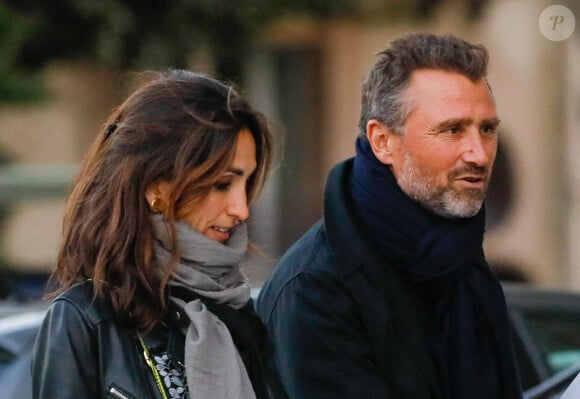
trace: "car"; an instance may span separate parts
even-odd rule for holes
[[[0,302],[0,321],[4,318],[17,315],[25,314],[36,310],[43,311],[47,309],[49,303],[46,301],[38,300],[28,301],[24,301],[4,300]]]
[[[47,305],[43,303],[19,305],[12,304],[0,306],[0,390],[2,398],[18,398],[27,399],[32,397],[31,376],[31,367],[32,349],[38,329],[45,314]]]
[[[504,283],[504,290],[513,332],[514,345],[518,361],[525,399],[557,399],[580,371],[580,293],[566,292],[539,288],[524,284],[510,284]],[[31,398],[30,364],[34,340],[48,303],[42,302],[19,307],[14,305],[6,307],[0,306],[0,391],[3,397]],[[252,292],[252,297],[256,298],[260,290],[255,288]]]
[[[562,391],[566,384],[570,382],[580,370],[580,293],[533,287],[523,284],[503,284],[511,324],[514,343],[523,388],[527,393],[527,399],[549,398]]]

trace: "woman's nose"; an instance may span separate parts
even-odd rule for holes
[[[244,192],[236,195],[232,199],[228,207],[228,215],[236,217],[240,221],[244,221],[248,219],[249,215],[249,209],[247,201],[247,195],[245,191]]]

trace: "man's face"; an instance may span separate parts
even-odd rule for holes
[[[473,82],[466,77],[457,73],[433,70],[419,70],[412,74],[410,84],[405,93],[405,99],[411,103],[411,111],[406,121],[403,134],[392,137],[394,141],[391,166],[400,187],[406,194],[437,214],[446,217],[471,217],[481,209],[489,182],[497,147],[497,127],[499,123],[496,113],[494,101],[484,80]]]

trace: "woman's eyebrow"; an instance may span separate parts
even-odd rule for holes
[[[244,175],[244,171],[242,169],[230,167],[230,168],[227,169],[227,172],[234,174],[238,176],[242,176]]]

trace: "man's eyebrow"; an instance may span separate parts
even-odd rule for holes
[[[447,128],[451,126],[457,126],[466,125],[472,123],[473,120],[469,118],[458,118],[454,119],[451,119],[445,120],[436,125],[435,129],[438,130],[438,129]]]
[[[473,119],[469,118],[458,118],[454,119],[450,119],[443,121],[436,125],[435,130],[439,130],[451,127],[452,126],[464,126],[473,123]],[[495,118],[491,118],[483,119],[481,123],[482,125],[493,126],[497,126],[501,123],[500,119],[493,117]]]
[[[483,120],[482,123],[484,125],[498,126],[501,122],[502,121],[498,118],[489,118]]]

